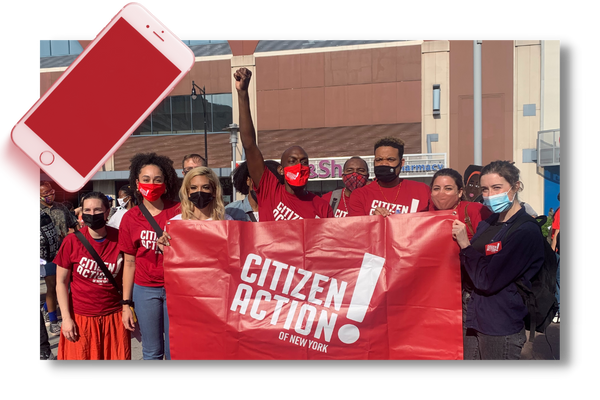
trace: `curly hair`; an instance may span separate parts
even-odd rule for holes
[[[165,193],[160,197],[163,199],[177,201],[177,195],[179,188],[179,181],[175,170],[173,166],[173,162],[169,157],[155,154],[154,152],[151,153],[139,153],[135,155],[131,159],[129,179],[129,185],[132,189],[138,187],[136,182],[139,178],[142,168],[148,165],[153,165],[159,168],[163,175],[166,188]],[[136,188],[135,197],[138,204],[143,203],[143,198]]]
[[[404,141],[400,139],[392,137],[386,137],[377,141],[374,146],[374,154],[377,149],[377,148],[385,146],[392,147],[397,149],[399,154],[399,159],[402,159],[404,152]]]
[[[219,178],[212,169],[205,167],[196,167],[189,171],[185,176],[181,187],[179,191],[179,198],[181,203],[182,219],[185,220],[191,220],[198,219],[193,213],[195,206],[189,199],[191,184],[191,180],[197,176],[207,176],[214,198],[212,201],[211,206],[210,218],[214,220],[225,220],[225,207],[222,196],[222,189]]]
[[[246,161],[238,165],[234,170],[232,174],[233,184],[237,192],[238,192],[244,195],[249,195],[249,187],[246,183],[249,176],[249,172]],[[281,164],[276,161],[272,160],[265,160],[264,162],[266,167],[276,176],[281,183],[283,183],[283,178],[278,172],[278,168]]]

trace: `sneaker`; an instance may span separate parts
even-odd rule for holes
[[[47,353],[41,352],[40,356],[40,360],[57,360],[57,357],[51,352],[53,351],[48,351]]]
[[[553,319],[553,323],[560,323],[560,314],[558,311]]]
[[[41,310],[44,320],[46,326],[49,326],[50,324],[49,313],[45,310],[44,309],[42,304]]]
[[[58,321],[54,322],[50,322],[49,328],[48,330],[50,335],[55,336],[56,336],[60,335],[61,325],[61,321]]]

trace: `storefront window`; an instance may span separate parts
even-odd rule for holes
[[[189,95],[168,97],[156,107],[148,118],[134,131],[133,135],[181,134],[198,133],[204,133],[204,113],[202,101],[202,97],[199,96],[193,101]],[[206,94],[206,109],[207,129],[208,133],[223,132],[223,129],[233,122],[232,101],[232,95],[228,93],[224,94]]]

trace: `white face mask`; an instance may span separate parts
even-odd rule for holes
[[[121,199],[120,197],[118,200],[117,198],[118,203],[121,208],[124,208],[129,201],[130,200],[124,201],[125,198]]]

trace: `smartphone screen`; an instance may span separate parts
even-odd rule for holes
[[[120,18],[113,26],[33,113],[23,122],[32,130],[83,177],[87,176],[98,163],[148,109],[181,72],[178,68],[140,34],[124,19]]]

